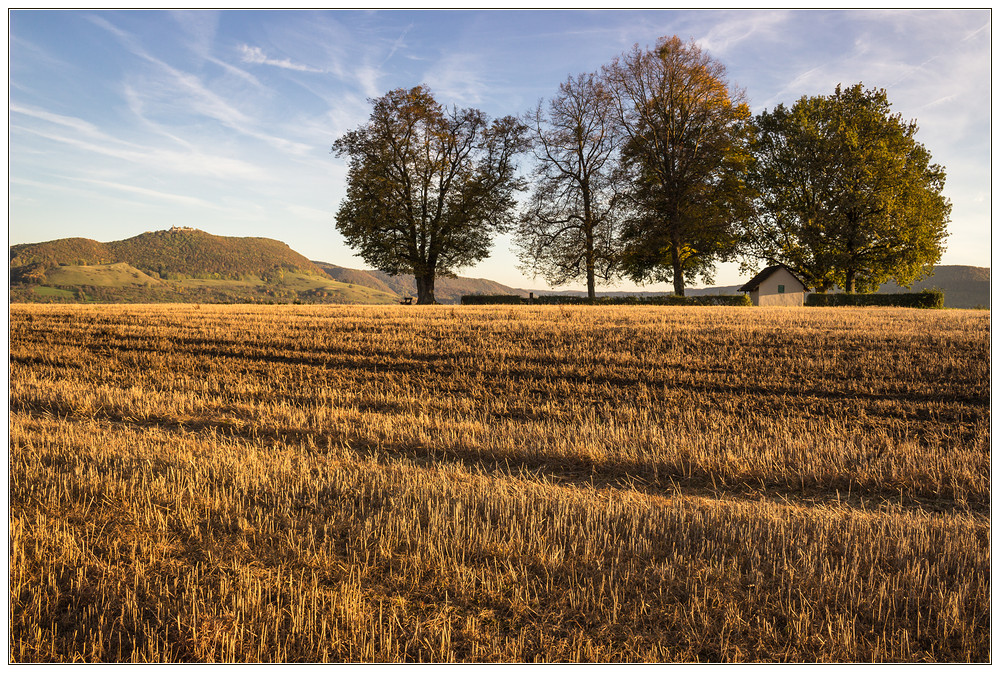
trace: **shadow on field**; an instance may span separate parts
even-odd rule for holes
[[[311,455],[322,455],[337,452],[382,462],[392,459],[406,461],[417,468],[432,469],[443,464],[458,465],[472,472],[499,478],[529,480],[551,485],[582,486],[627,490],[662,497],[676,495],[779,501],[786,504],[847,506],[871,510],[887,503],[916,511],[964,511],[989,514],[990,500],[971,494],[959,500],[950,488],[933,493],[880,484],[861,483],[845,475],[826,480],[796,475],[781,479],[770,478],[728,479],[692,462],[684,464],[651,464],[635,461],[611,460],[594,461],[578,456],[552,455],[516,450],[500,454],[459,447],[437,448],[433,446],[378,442],[357,433],[333,434],[297,429],[256,428],[239,422],[218,419],[132,418],[108,409],[102,409],[87,415],[76,414],[72,408],[58,409],[12,400],[10,411],[36,415],[99,420],[132,428],[150,427],[179,433],[188,432],[210,435],[215,439],[238,439],[262,446],[295,450]]]
[[[247,365],[259,363],[264,368],[274,364],[295,365],[338,371],[348,371],[360,376],[395,374],[410,376],[418,374],[449,379],[458,374],[470,375],[472,365],[487,379],[496,377],[525,387],[539,384],[539,373],[531,364],[549,367],[560,362],[551,359],[526,356],[518,360],[525,365],[505,368],[502,374],[493,372],[482,360],[469,361],[468,357],[410,352],[401,357],[398,353],[386,353],[383,358],[373,358],[372,353],[361,348],[340,347],[334,352],[301,349],[291,354],[268,352],[249,343],[231,343],[222,348],[217,340],[194,337],[180,337],[172,340],[172,344],[193,347],[179,351],[164,350],[160,345],[154,347],[128,339],[120,344],[65,342],[107,358],[110,349],[169,356],[187,353],[213,359],[238,360]],[[798,385],[762,385],[751,382],[730,383],[678,380],[671,372],[684,370],[695,374],[718,373],[718,368],[679,364],[675,367],[638,376],[545,371],[546,386],[560,382],[576,385],[604,386],[629,390],[641,385],[666,388],[686,393],[727,396],[749,396],[757,399],[815,398],[832,403],[850,402],[947,403],[989,408],[989,389],[976,390],[955,386],[945,394],[889,391],[883,392],[860,390],[832,390],[828,384],[838,380],[848,382],[853,379],[834,374],[818,379],[809,387]],[[12,356],[11,361],[27,365],[51,364],[48,360],[34,356]],[[60,361],[60,366],[79,367],[77,363]],[[290,346],[283,343],[282,348],[287,350]]]

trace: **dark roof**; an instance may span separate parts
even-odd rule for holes
[[[777,264],[765,268],[739,289],[740,292],[751,292],[757,290],[760,284],[776,271],[780,269],[784,269],[806,289],[810,288],[789,268],[782,264]]]

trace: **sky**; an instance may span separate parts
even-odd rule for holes
[[[372,109],[368,101],[398,87],[428,86],[440,104],[479,108],[491,117],[521,114],[550,98],[570,75],[596,71],[636,44],[643,48],[670,34],[693,40],[727,68],[730,83],[743,89],[755,114],[809,96],[832,94],[838,83],[886,89],[893,111],[919,124],[918,139],[948,174],[944,192],[954,205],[942,264],[991,266],[991,14],[989,10],[895,10],[375,11],[16,11],[9,11],[9,244],[75,237],[112,241],[174,226],[191,226],[217,235],[266,237],[280,240],[310,259],[355,268],[368,268],[335,231],[334,216],[345,193],[347,164],[329,151],[338,136],[365,123]],[[488,259],[459,273],[522,288],[547,288],[543,279],[520,270],[509,236],[499,236]],[[747,280],[735,263],[719,265],[714,285],[733,285]],[[638,288],[665,291],[665,284]],[[637,289],[621,281],[615,289]]]

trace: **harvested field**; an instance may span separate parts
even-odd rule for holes
[[[962,310],[573,307],[89,306],[13,305],[10,312],[10,661],[659,661],[988,661],[990,654],[990,434],[989,313]]]

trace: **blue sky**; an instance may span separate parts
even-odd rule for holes
[[[809,95],[830,94],[838,83],[886,88],[894,110],[919,123],[918,139],[947,171],[946,194],[954,204],[943,264],[990,265],[991,167],[991,18],[989,10],[779,11],[494,11],[13,11],[9,13],[9,241],[14,244],[77,236],[108,242],[172,226],[192,226],[218,235],[275,237],[309,258],[364,269],[334,230],[334,215],[345,191],[346,162],[329,154],[336,137],[365,122],[371,109],[366,100],[396,88],[427,84],[441,104],[478,107],[493,117],[522,113],[553,94],[568,75],[594,71],[637,43],[646,47],[662,35],[693,39],[727,67],[731,82],[745,89],[754,113]],[[490,278],[517,287],[545,288],[544,281],[520,274],[507,237],[498,237],[491,257],[461,275]],[[716,285],[741,282],[736,264],[720,265]]]

